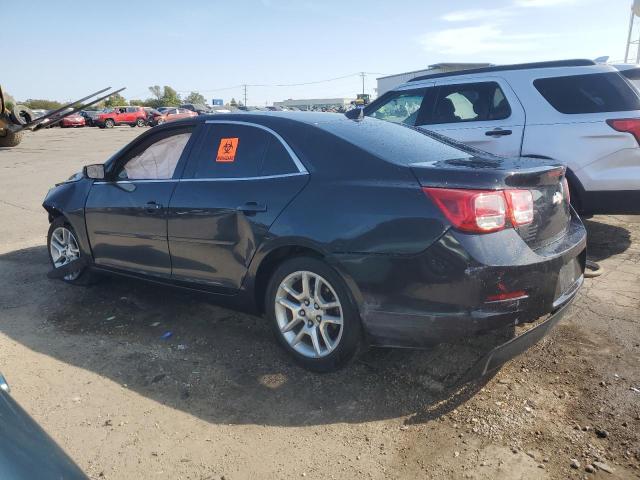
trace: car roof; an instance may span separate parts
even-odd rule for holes
[[[493,66],[462,70],[451,72],[429,74],[416,77],[407,81],[413,82],[430,79],[464,75],[481,74],[495,72],[521,70],[564,67],[593,66],[597,64],[594,61],[586,59],[572,59],[570,60],[563,60],[527,63],[516,64],[498,65]]]

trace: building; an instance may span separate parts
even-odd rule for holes
[[[331,109],[350,108],[353,98],[327,98],[323,99],[290,99],[279,102],[274,102],[274,107],[287,108],[297,108],[301,110],[314,110]]]
[[[377,78],[377,95],[379,96],[401,84],[406,82],[413,78],[424,75],[450,72],[454,71],[478,68],[491,66],[493,64],[487,63],[436,63],[438,64],[429,65],[427,69],[420,70],[381,77]]]

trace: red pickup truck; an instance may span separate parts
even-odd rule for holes
[[[143,107],[135,106],[124,106],[120,107],[115,107],[98,115],[94,120],[94,124],[101,128],[111,128],[117,125],[128,125],[132,127],[138,126],[143,128],[147,123],[147,114]]]

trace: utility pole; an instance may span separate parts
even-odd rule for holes
[[[246,108],[247,104],[247,84],[243,84],[244,98],[244,105]]]
[[[362,93],[364,96],[365,92],[365,81],[366,73],[364,72],[360,72],[360,75],[362,79]]]

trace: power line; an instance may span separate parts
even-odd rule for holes
[[[297,83],[281,84],[242,84],[220,88],[206,89],[176,90],[179,92],[185,92],[198,91],[206,93],[227,90],[250,87],[287,87],[304,86],[325,83],[344,79],[356,76],[361,76],[364,84],[364,77],[367,75],[387,75],[379,72],[358,72],[337,77],[321,80]]]

